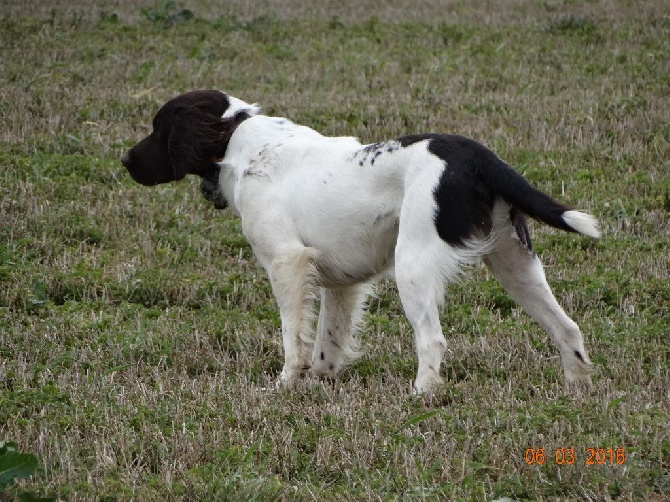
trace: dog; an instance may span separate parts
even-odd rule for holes
[[[467,265],[483,261],[510,296],[545,329],[560,352],[566,381],[590,383],[591,366],[580,330],[559,305],[546,281],[542,266],[532,246],[525,216],[562,230],[599,238],[598,221],[589,214],[566,207],[535,188],[496,155],[473,139],[447,134],[418,134],[366,145],[351,137],[326,137],[312,129],[284,118],[261,115],[259,107],[214,89],[186,92],[168,101],[155,115],[152,132],[123,155],[121,161],[134,180],[147,186],[181,180],[188,174],[202,177],[201,193],[219,209],[227,207],[241,218],[242,231],[269,277],[279,309],[285,361],[278,384],[288,387],[308,370],[321,377],[333,378],[348,359],[355,342],[354,334],[372,281],[382,276],[394,276],[404,311],[414,331],[418,367],[412,390],[428,394],[441,384],[440,367],[447,345],[438,317],[448,282],[456,279]],[[320,306],[314,335],[314,296],[320,296]]]

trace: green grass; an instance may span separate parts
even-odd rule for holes
[[[0,500],[12,500],[28,493],[65,500],[491,500],[664,500],[670,498],[670,124],[670,17],[664,2],[522,2],[420,3],[399,0],[384,10],[364,0],[330,11],[320,4],[282,0],[276,10],[239,1],[164,3],[41,2],[9,0],[1,14],[0,113],[0,436],[40,459],[36,474],[9,487]],[[488,144],[540,189],[599,216],[605,235],[599,242],[533,225],[534,241],[558,300],[584,330],[586,346],[598,368],[591,391],[571,394],[563,386],[558,353],[540,328],[515,306],[483,268],[472,269],[467,280],[450,286],[442,321],[450,349],[444,363],[445,387],[430,398],[411,398],[408,387],[416,371],[411,332],[392,284],[382,283],[372,299],[361,334],[366,354],[333,382],[304,381],[295,391],[279,394],[272,389],[283,364],[279,318],[265,273],[259,268],[232,215],[214,210],[199,194],[196,179],[149,189],[133,183],[117,158],[145,133],[162,101],[193,88],[218,88],[330,135],[358,135],[365,143],[428,130],[464,134]],[[625,448],[625,464],[586,465],[588,448]],[[574,448],[576,463],[560,466],[553,455],[558,448]],[[526,449],[545,449],[544,465],[527,465]]]

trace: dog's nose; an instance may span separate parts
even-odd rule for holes
[[[123,165],[127,167],[128,163],[130,159],[129,156],[129,152],[125,152],[127,153],[124,153],[120,160]]]

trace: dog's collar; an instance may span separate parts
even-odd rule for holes
[[[213,202],[216,209],[225,209],[228,204],[220,190],[219,183],[219,178],[220,168],[218,165],[214,165],[213,169],[208,173],[202,177],[200,189],[201,193],[206,200]]]

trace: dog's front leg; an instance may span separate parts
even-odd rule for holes
[[[277,300],[280,311],[285,362],[279,382],[279,386],[289,386],[309,368],[311,351],[313,340],[312,328],[313,320],[313,293],[316,277],[316,250],[305,247],[295,247],[283,251],[272,260],[268,270],[274,294]]]

